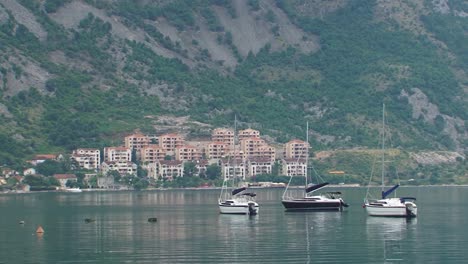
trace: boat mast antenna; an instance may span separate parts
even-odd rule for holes
[[[385,165],[384,161],[385,157],[385,103],[383,104],[382,117],[382,169],[381,174],[382,182],[382,192],[384,192],[384,183]]]
[[[309,125],[308,124],[308,120],[306,123],[306,152],[303,154],[305,154],[306,162],[305,179],[305,183],[306,189],[308,186],[308,170],[309,152],[309,138],[308,129]]]

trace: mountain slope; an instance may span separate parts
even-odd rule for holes
[[[257,128],[272,141],[283,142],[295,137],[303,137],[305,120],[312,124],[311,134],[315,148],[376,146],[382,101],[387,103],[393,145],[405,148],[466,151],[468,134],[467,130],[468,52],[464,43],[468,42],[468,5],[463,1],[383,1],[364,1],[348,0],[314,1],[299,0],[289,1],[257,0],[241,1],[218,0],[204,1],[120,1],[66,0],[26,1],[0,0],[0,76],[2,80],[2,98],[0,102],[2,162],[16,164],[33,153],[44,151],[57,151],[79,147],[99,147],[120,143],[122,135],[137,129],[153,134],[167,130],[168,116],[191,116],[184,131],[190,137],[208,136],[210,128],[195,121],[216,126],[229,126],[236,113],[243,127]]]

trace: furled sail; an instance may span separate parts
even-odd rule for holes
[[[241,188],[235,189],[232,191],[232,195],[235,195],[247,189],[245,188],[247,187],[243,187]]]
[[[395,190],[399,187],[399,184],[398,184],[394,186],[393,187],[386,191],[382,191],[382,199],[384,199]]]
[[[326,182],[324,183],[318,184],[307,187],[305,191],[307,192],[305,193],[307,193],[320,189],[329,184],[330,183]]]

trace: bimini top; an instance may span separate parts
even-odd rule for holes
[[[400,200],[401,202],[410,201],[416,201],[416,198],[412,197],[401,197]]]
[[[324,183],[318,184],[307,187],[305,191],[307,192],[305,193],[307,193],[320,189],[329,184],[330,183],[326,182]]]
[[[231,194],[234,195],[235,195],[242,192],[243,191],[244,191],[248,188],[245,187],[241,187],[243,188],[234,189]]]

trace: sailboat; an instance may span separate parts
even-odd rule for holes
[[[368,189],[367,193],[364,206],[369,216],[381,216],[404,217],[417,217],[417,206],[415,202],[417,200],[413,197],[396,197],[388,198],[388,196],[398,188],[400,184],[397,184],[389,189],[385,190],[384,182],[385,170],[385,113],[385,104],[383,104],[382,119],[382,158],[381,181],[381,199],[369,199],[370,194]]]
[[[288,196],[288,190],[291,184],[292,176],[291,177],[282,196],[282,203],[287,211],[310,211],[314,210],[319,211],[342,211],[344,207],[348,207],[348,206],[341,197],[341,192],[329,192],[316,195],[313,195],[313,192],[317,191],[323,188],[329,184],[328,182],[317,184],[308,185],[308,175],[307,171],[308,159],[308,151],[306,151],[307,155],[305,161],[305,184],[304,193],[302,197],[296,198]],[[307,124],[307,133],[306,137],[307,147],[309,143],[308,136],[308,122]],[[298,161],[299,164],[299,158]]]
[[[229,177],[226,175],[224,175],[223,183],[218,201],[219,210],[221,214],[239,214],[254,215],[258,214],[259,208],[259,204],[255,201],[256,193],[246,192],[247,188],[245,187],[236,188],[238,180],[238,171],[236,165],[237,160],[236,157],[236,122],[235,120],[234,147],[234,156],[232,164],[233,164],[233,174],[229,173]],[[232,165],[228,162],[230,167]],[[232,187],[228,186],[231,185]]]

